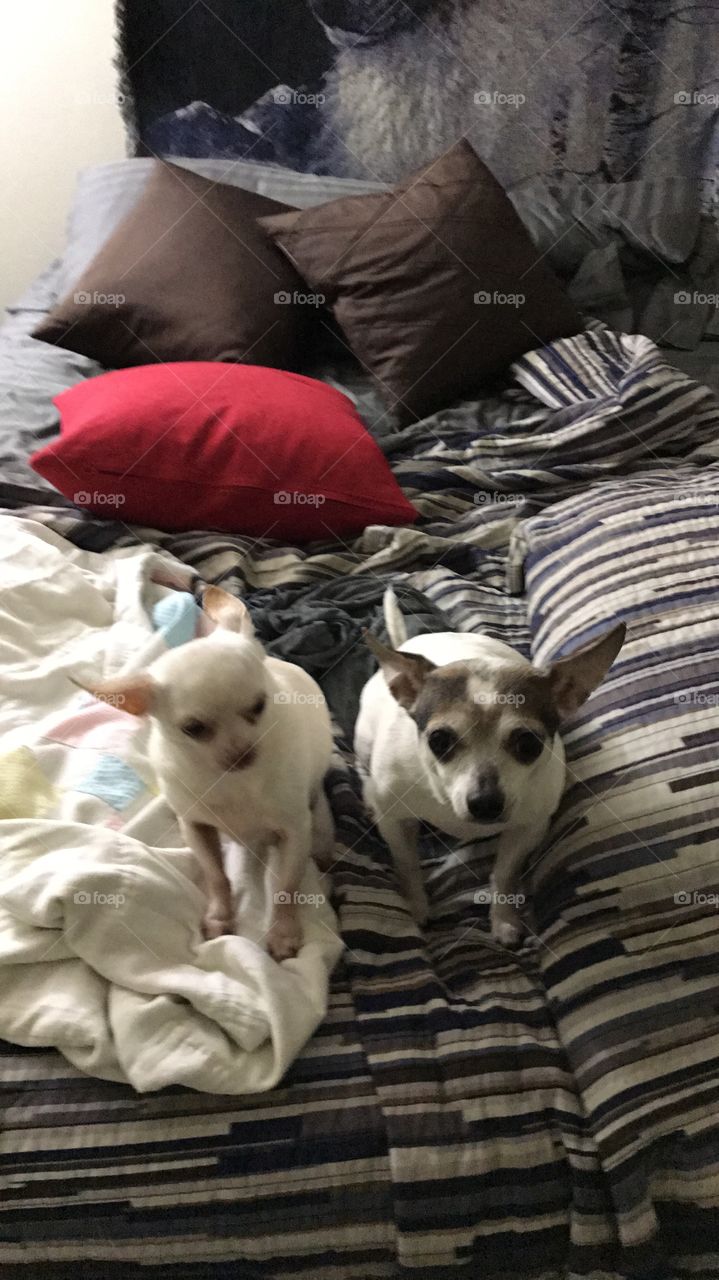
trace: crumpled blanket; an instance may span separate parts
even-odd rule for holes
[[[376,669],[376,663],[369,650],[361,641],[363,629],[368,628],[386,639],[382,605],[386,583],[375,575],[355,575],[349,578],[324,581],[307,591],[305,584],[255,592],[249,598],[257,633],[269,652],[275,657],[298,663],[321,683],[328,702],[346,740],[350,743],[362,687]],[[420,592],[397,581],[395,587],[409,635],[448,630],[447,616]]]
[[[146,547],[101,556],[80,551],[35,523],[7,516],[0,518],[0,707],[4,732],[0,747],[0,1038],[27,1046],[54,1046],[83,1071],[146,1091],[176,1083],[226,1095],[258,1092],[273,1088],[326,1014],[329,975],[343,948],[317,868],[311,866],[302,885],[304,944],[297,958],[276,965],[262,945],[271,905],[263,900],[262,878],[242,874],[247,851],[228,847],[228,870],[241,888],[236,935],[205,942],[199,929],[204,901],[193,856],[182,846],[176,820],[156,791],[146,752],[147,726],[116,708],[100,704],[73,686],[68,676],[139,669],[166,649],[196,636],[203,620],[189,590],[193,574]]]

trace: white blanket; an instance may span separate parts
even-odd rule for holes
[[[242,875],[243,850],[228,848],[228,867],[239,885],[237,935],[204,942],[200,928],[204,901],[194,860],[181,842],[175,818],[157,794],[146,753],[147,726],[75,689],[69,679],[141,668],[167,648],[199,635],[204,621],[189,592],[190,571],[145,547],[101,555],[85,553],[33,522],[0,516],[0,1038],[27,1046],[54,1046],[83,1071],[146,1091],[175,1083],[226,1094],[258,1092],[274,1087],[326,1013],[329,974],[343,949],[320,876],[312,864],[303,887],[304,944],[297,958],[276,965],[261,945],[270,915],[261,877]]]

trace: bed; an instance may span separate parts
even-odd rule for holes
[[[302,664],[321,683],[335,722],[335,755],[327,786],[339,837],[331,891],[341,949],[318,1026],[270,1091],[224,1092],[177,1084],[139,1089],[80,1066],[30,1034],[0,1043],[0,1260],[8,1275],[348,1280],[469,1275],[544,1280],[719,1275],[719,952],[716,743],[719,732],[718,369],[709,315],[680,351],[657,348],[666,285],[641,283],[642,332],[605,323],[630,303],[615,293],[581,333],[529,352],[513,363],[499,386],[398,430],[381,411],[375,385],[358,364],[334,347],[311,372],[350,395],[397,479],[420,513],[413,528],[370,527],[357,538],[298,546],[203,530],[173,533],[90,517],[31,470],[28,455],[59,431],[52,396],[103,371],[90,360],[29,336],[78,267],[54,262],[11,310],[0,337],[0,519],[7,547],[36,539],[86,574],[151,551],[197,601],[206,582],[243,595],[268,652]],[[489,935],[487,888],[494,850],[490,839],[456,850],[429,830],[423,834],[423,864],[432,906],[428,928],[417,928],[400,896],[388,854],[364,810],[351,744],[359,690],[374,668],[361,631],[382,632],[382,594],[389,583],[398,589],[410,630],[483,630],[543,664],[564,655],[619,618],[629,626],[629,639],[610,675],[566,734],[570,779],[547,846],[527,870],[534,924],[521,949],[510,952]],[[136,159],[84,176],[75,209],[85,240],[152,161]],[[584,290],[619,253],[593,242],[571,266]],[[0,944],[0,1014],[20,974]],[[703,251],[686,270],[697,288],[712,279],[713,259]],[[151,150],[153,112],[144,96],[132,119]],[[528,220],[547,184],[517,184]],[[6,841],[21,821],[3,797],[0,820]]]

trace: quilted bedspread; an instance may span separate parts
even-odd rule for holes
[[[648,340],[597,328],[521,359],[504,391],[380,438],[394,471],[422,515],[412,529],[370,528],[353,543],[293,548],[206,532],[172,535],[86,520],[73,511],[37,505],[20,513],[78,546],[98,552],[149,542],[198,576],[244,594],[269,650],[302,662],[323,684],[338,724],[338,760],[328,782],[340,841],[331,884],[345,951],[332,977],[327,1015],[275,1089],[263,1096],[208,1095],[179,1085],[140,1096],[126,1084],[93,1078],[46,1048],[2,1047],[0,1260],[12,1274],[135,1276],[384,1280],[402,1275],[511,1277],[515,1280],[717,1277],[719,1270],[719,864],[716,745],[719,738],[719,550],[717,546],[719,402],[666,363]],[[567,730],[568,788],[547,845],[527,868],[530,936],[516,953],[490,939],[485,891],[492,862],[492,841],[457,850],[428,831],[423,852],[432,917],[420,933],[400,898],[388,856],[363,811],[349,746],[353,698],[372,666],[360,640],[363,625],[380,626],[381,591],[389,581],[420,624],[486,631],[545,661],[571,649],[619,616],[629,624],[629,639],[608,679]]]

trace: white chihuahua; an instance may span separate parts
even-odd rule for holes
[[[246,606],[218,587],[208,587],[203,596],[204,610],[218,626],[210,635],[176,648],[154,661],[147,671],[85,686],[93,694],[133,714],[151,717],[149,753],[162,793],[179,820],[184,839],[199,860],[209,901],[202,925],[207,939],[233,932],[232,893],[223,865],[220,832],[248,848],[266,867],[273,908],[267,942],[269,953],[278,961],[294,956],[303,942],[295,899],[311,851],[320,859],[330,854],[334,839],[333,822],[323,787],[332,749],[331,723],[324,698],[315,681],[298,666],[268,656],[257,639]]]
[[[419,924],[426,920],[428,908],[417,851],[420,820],[461,841],[499,835],[492,885],[490,917],[493,936],[507,945],[516,945],[521,935],[521,921],[513,901],[520,872],[529,852],[543,842],[565,786],[565,757],[558,726],[584,702],[606,674],[624,642],[625,624],[619,624],[588,646],[542,672],[506,644],[482,635],[449,632],[422,635],[409,639],[392,589],[384,597],[385,621],[393,649],[366,634],[366,641],[382,667],[363,688],[355,734],[355,749],[364,777],[365,801],[392,853],[403,891]]]

